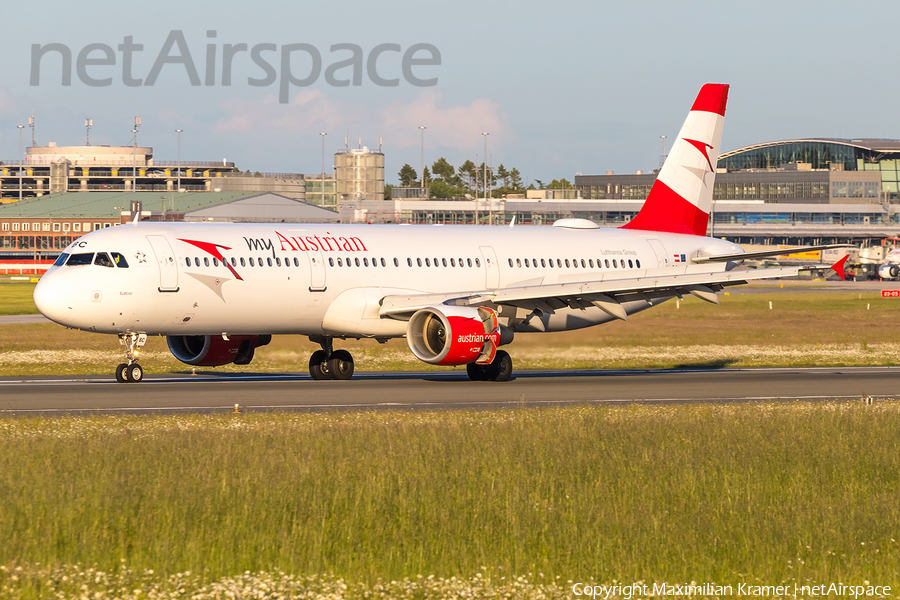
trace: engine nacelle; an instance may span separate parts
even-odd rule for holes
[[[407,336],[408,345],[416,357],[426,363],[452,366],[472,363],[487,364],[493,361],[497,348],[501,342],[501,334],[497,313],[493,309],[442,305],[423,308],[414,314],[408,323]]]
[[[882,279],[896,279],[900,273],[900,268],[896,265],[890,264],[886,264],[878,267],[877,272],[878,277]]]
[[[220,335],[186,335],[182,336],[167,336],[167,344],[172,354],[180,361],[190,365],[199,366],[219,366],[232,363],[243,365],[251,362],[257,347],[267,345],[271,340],[271,335],[235,335],[226,340]]]

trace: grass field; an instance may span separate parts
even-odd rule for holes
[[[720,584],[845,583],[900,585],[900,402],[809,404],[772,404],[593,407],[472,412],[285,413],[205,416],[105,417],[0,420],[0,565],[0,596],[47,597],[68,588],[72,598],[88,591],[142,590],[156,589],[163,597],[191,597],[189,591],[234,586],[331,590],[329,597],[450,597],[454,585],[477,597],[571,597],[570,582],[716,582]],[[395,591],[376,595],[379,580]],[[511,595],[490,596],[505,584]]]
[[[714,306],[694,298],[672,301],[631,317],[628,322],[615,322],[584,330],[554,334],[518,334],[509,348],[516,369],[587,368],[666,368],[675,367],[900,365],[900,321],[896,317],[900,299],[882,298],[876,293],[801,291],[789,288],[770,292],[721,296],[721,306]],[[55,374],[109,374],[123,358],[116,337],[67,330],[54,324],[0,325],[0,376]],[[271,344],[258,350],[252,365],[219,367],[225,371],[266,372],[305,372],[309,355],[319,347],[300,336],[275,336]],[[348,348],[355,357],[357,370],[423,370],[432,368],[414,358],[403,340],[393,340],[384,346],[370,340],[336,341],[336,347]],[[167,350],[164,338],[150,338],[141,361],[148,373],[185,372],[191,368],[175,360]],[[0,289],[14,304],[30,293],[31,284],[3,284]]]
[[[39,314],[33,302],[33,291],[36,284],[30,283],[12,283],[5,281],[0,284],[0,315],[33,314]]]

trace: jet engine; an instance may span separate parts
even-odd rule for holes
[[[229,336],[227,340],[220,335],[183,335],[181,336],[167,336],[167,344],[171,352],[178,360],[187,364],[198,366],[219,366],[232,363],[243,365],[250,363],[253,358],[256,348],[270,343],[272,335],[239,335]]]
[[[511,330],[501,332],[497,312],[489,308],[479,308],[442,305],[424,308],[416,312],[409,321],[407,331],[407,342],[415,356],[424,362],[439,365],[488,364],[493,361],[498,346],[511,341]]]
[[[897,265],[891,264],[886,264],[878,267],[877,272],[878,277],[882,279],[896,279],[900,273],[900,269]]]

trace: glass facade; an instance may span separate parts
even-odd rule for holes
[[[839,163],[844,170],[857,170],[858,161],[866,159],[872,152],[863,148],[841,143],[824,141],[798,141],[781,143],[749,149],[719,159],[717,168],[724,168],[730,172],[749,169],[772,169],[789,163],[809,163],[813,170],[829,170]]]
[[[351,149],[335,153],[335,164],[336,192],[340,200],[384,200],[384,155],[380,152],[374,152],[365,147],[361,149]]]
[[[873,171],[881,173],[881,189],[871,182],[832,183],[831,198],[860,198],[877,199],[882,191],[888,200],[900,202],[900,161],[896,140],[856,140],[857,144],[835,140],[799,140],[788,142],[774,143],[735,151],[719,158],[717,167],[731,173],[749,169],[775,169],[787,164],[804,163],[809,165],[808,169],[828,171]],[[828,197],[828,191],[818,190],[811,195],[770,195],[766,197]],[[720,195],[718,183],[715,199],[733,198],[728,193]],[[752,195],[734,195],[735,199],[756,197]],[[872,147],[865,147],[870,141]]]

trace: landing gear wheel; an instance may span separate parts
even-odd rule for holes
[[[475,363],[469,363],[466,367],[469,378],[473,381],[488,381],[490,373],[489,372],[490,365],[479,365]]]
[[[143,377],[143,370],[141,366],[136,363],[132,363],[131,365],[127,365],[124,371],[124,375],[127,382],[132,383],[138,383],[142,381]]]
[[[328,369],[333,379],[338,380],[349,380],[352,376],[354,372],[354,364],[352,356],[347,350],[338,350],[333,352],[331,357],[328,361]]]
[[[313,380],[327,380],[332,379],[332,374],[329,368],[329,363],[323,350],[318,350],[313,353],[309,362],[309,371]]]
[[[128,381],[125,376],[125,370],[128,366],[125,362],[117,366],[115,373],[116,378],[117,382],[121,383],[125,383]]]
[[[507,381],[511,378],[513,370],[511,357],[506,351],[498,350],[493,361],[489,366],[490,372],[490,380],[503,382]]]

